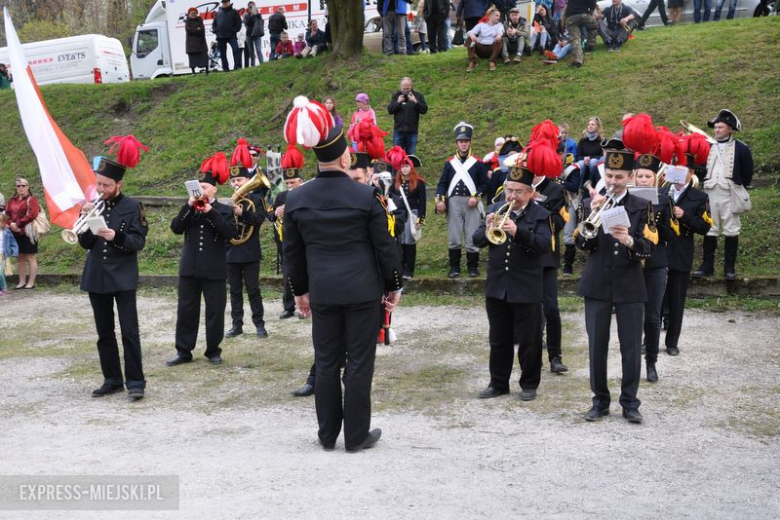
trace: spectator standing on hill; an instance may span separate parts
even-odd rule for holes
[[[486,13],[491,4],[490,0],[461,0],[456,11],[456,15],[460,26],[463,26],[465,21],[465,25],[466,31],[470,32],[480,21],[481,19]]]
[[[502,55],[504,63],[508,64],[512,61],[520,64],[526,40],[529,35],[527,22],[525,18],[521,17],[518,7],[514,7],[509,10],[507,19],[504,25],[504,34]]]
[[[343,126],[343,121],[337,110],[336,105],[335,99],[331,96],[325,96],[323,99],[323,103],[333,118],[334,120],[334,127]]]
[[[356,111],[352,114],[351,121],[347,134],[347,138],[351,140],[353,149],[357,149],[357,140],[355,137],[355,127],[360,124],[361,121],[368,119],[372,120],[375,125],[377,120],[375,112],[370,105],[370,99],[368,95],[364,93],[360,93],[355,96],[356,107]]]
[[[646,21],[655,9],[657,8],[660,17],[665,27],[666,26],[671,25],[669,21],[664,4],[664,0],[651,0],[647,8],[639,19],[637,30],[644,30]]]
[[[36,218],[41,210],[40,202],[30,191],[29,182],[23,178],[16,178],[16,194],[7,202],[6,213],[10,219],[9,228],[17,241],[19,249],[18,264],[18,284],[14,289],[34,289],[38,270],[37,258],[38,248],[38,243],[30,239],[26,233],[26,226],[30,225]]]
[[[720,19],[722,10],[725,0],[717,0],[713,20],[718,22]],[[737,0],[729,0],[729,5],[727,17],[729,20],[734,18],[736,8],[737,4]]]
[[[196,72],[196,68],[204,68],[207,75],[209,70],[208,48],[205,35],[205,31],[203,21],[200,17],[197,9],[193,7],[188,10],[188,14],[185,23],[185,51],[188,55],[189,65],[194,75]]]
[[[393,49],[394,54],[399,54],[398,32],[402,27],[405,33],[406,47],[406,54],[410,55],[414,54],[414,50],[412,42],[411,33],[408,21],[408,16],[409,8],[408,3],[404,0],[397,0],[396,5],[396,13],[404,16],[403,24],[395,29],[392,37]]]
[[[571,37],[572,51],[572,59],[571,66],[576,67],[581,67],[583,63],[583,50],[581,45],[582,35],[582,27],[585,27],[587,31],[587,48],[595,47],[596,36],[598,27],[598,23],[593,15],[597,5],[596,0],[569,0],[565,12],[566,30]]]
[[[449,18],[450,4],[450,0],[426,0],[423,10],[429,38],[429,47],[432,54],[439,52],[444,52],[449,49],[448,38],[448,34],[446,22]]]
[[[416,151],[420,115],[427,113],[428,107],[422,94],[412,89],[412,80],[408,77],[403,77],[400,83],[400,89],[392,97],[387,109],[389,114],[394,115],[394,125],[393,144],[402,147],[408,155],[414,155]]]
[[[274,14],[269,17],[268,23],[268,27],[270,42],[270,60],[276,59],[276,50],[277,45],[281,39],[282,33],[288,29],[286,18],[284,14],[284,7],[279,7]]]
[[[242,69],[241,52],[238,44],[237,35],[242,27],[242,22],[238,11],[234,9],[230,0],[222,0],[221,5],[216,14],[214,20],[212,27],[212,31],[216,36],[218,49],[220,54],[222,69],[224,71],[230,70],[227,58],[227,46],[230,45],[233,53],[234,69]]]
[[[301,53],[301,57],[305,58],[310,56],[312,57],[316,56],[319,52],[325,51],[327,48],[325,33],[318,28],[318,23],[316,20],[312,20],[310,26],[305,35],[306,46]]]
[[[417,31],[420,41],[420,46],[419,53],[429,53],[426,41],[427,33],[427,25],[424,16],[424,12],[425,0],[420,0],[416,14],[413,28],[416,33]]]
[[[265,34],[265,22],[260,12],[257,8],[255,2],[249,2],[247,6],[247,12],[244,14],[243,21],[246,28],[246,45],[245,54],[249,59],[248,66],[255,66],[255,62],[256,55],[258,64],[263,63],[262,44],[262,38]]]
[[[393,47],[392,40],[393,32],[397,30],[398,36],[398,49],[400,54],[406,54],[406,33],[404,29],[406,23],[405,14],[398,13],[397,4],[406,0],[383,0],[381,12],[383,25],[382,50],[385,55],[391,55],[393,52]]]
[[[478,58],[486,58],[489,62],[489,71],[496,71],[496,62],[503,49],[503,41],[502,41],[504,29],[502,24],[499,23],[500,15],[497,9],[491,8],[486,15],[488,22],[480,22],[467,33],[467,40],[469,63],[466,71],[471,73],[478,64]]]
[[[684,0],[668,0],[669,17],[670,25],[674,25],[679,24],[682,20],[682,9],[684,5]]]
[[[623,4],[621,0],[612,0],[612,5],[603,10],[602,14],[596,16],[599,21],[599,33],[611,52],[620,52],[622,46],[628,39],[631,33],[637,25],[637,20],[640,16],[631,7]]]
[[[694,23],[708,22],[710,18],[711,8],[711,0],[693,0],[693,9]]]

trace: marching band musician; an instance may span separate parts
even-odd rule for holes
[[[510,212],[505,218],[496,213],[504,203],[493,203],[485,220],[472,236],[476,247],[490,246],[485,290],[486,307],[490,328],[490,384],[478,394],[480,398],[493,398],[509,393],[515,342],[519,343],[518,356],[521,370],[520,383],[522,401],[534,400],[541,377],[542,333],[543,270],[542,258],[551,248],[552,227],[549,212],[540,205],[534,203],[533,172],[517,163],[509,171],[504,190],[508,206],[504,211]],[[505,242],[497,244],[489,241],[487,235],[492,228],[500,224],[497,219],[504,221],[500,229],[505,233]]]
[[[445,162],[437,189],[436,202],[436,213],[446,214],[449,233],[448,240],[449,262],[450,268],[448,278],[456,278],[460,276],[460,265],[463,243],[465,234],[468,275],[472,277],[479,276],[478,266],[479,262],[479,248],[473,244],[472,237],[479,226],[483,211],[480,199],[487,189],[488,183],[486,166],[480,159],[472,155],[471,143],[474,127],[462,121],[453,129],[458,152]]]
[[[711,228],[712,220],[710,214],[708,194],[694,187],[692,181],[697,162],[702,162],[706,159],[686,152],[683,164],[687,167],[688,171],[685,184],[677,183],[668,186],[666,193],[673,202],[674,217],[679,223],[679,234],[667,245],[668,271],[665,299],[669,310],[669,316],[665,340],[667,354],[671,356],[679,356],[679,338],[681,333],[687,290],[693,264],[694,248],[694,235],[706,235]]]
[[[220,344],[224,333],[224,315],[226,303],[226,256],[227,242],[238,234],[236,224],[231,207],[216,201],[217,185],[226,183],[229,176],[228,160],[221,151],[202,163],[199,178],[199,185],[202,196],[198,198],[191,196],[172,221],[171,228],[174,234],[185,235],[179,270],[178,298],[175,345],[177,354],[166,362],[169,367],[191,362],[198,335],[201,294],[205,302],[206,332],[206,356],[212,364],[222,364]]]
[[[147,150],[130,135],[122,138],[113,138],[119,145],[116,162],[101,156],[95,158],[96,187],[104,206],[101,214],[107,226],[94,232],[89,229],[78,235],[79,245],[88,251],[81,281],[81,290],[88,292],[98,335],[97,346],[104,380],[103,385],[92,392],[93,397],[100,397],[122,391],[124,383],[132,400],[143,399],[146,384],[142,367],[142,358],[136,300],[139,274],[137,255],[144,248],[148,227],[143,206],[139,203],[121,193],[126,167],[135,167],[139,157],[138,147]],[[114,301],[116,303],[121,331],[125,365],[125,377],[123,378],[115,330]],[[88,202],[82,209],[82,215],[88,214],[94,207]]]
[[[416,170],[422,166],[418,157],[409,154],[397,170],[394,183],[390,189],[390,195],[397,199],[402,201],[401,209],[408,207],[412,214],[407,216],[407,220],[401,237],[403,276],[405,280],[413,279],[416,262],[417,241],[412,232],[412,226],[419,230],[424,226],[426,213],[426,183]]]
[[[346,451],[356,452],[376,445],[381,435],[381,429],[370,430],[371,414],[371,389],[376,351],[376,331],[379,326],[376,305],[386,291],[385,303],[388,311],[392,311],[401,299],[402,281],[397,250],[388,231],[388,217],[374,189],[352,181],[346,173],[352,162],[342,127],[335,127],[325,107],[298,95],[285,124],[285,137],[291,145],[300,144],[313,149],[318,160],[319,173],[316,178],[290,193],[286,202],[283,235],[287,280],[296,298],[296,304],[302,314],[312,316],[312,331],[316,368],[315,404],[319,426],[318,439],[324,450],[332,451],[343,425]],[[342,398],[341,366],[346,355],[347,361],[343,376],[344,393]]]
[[[647,298],[642,271],[641,260],[650,258],[654,245],[653,232],[647,222],[652,222],[652,204],[627,193],[627,185],[634,161],[634,151],[624,149],[622,141],[612,138],[603,144],[606,156],[605,167],[605,181],[612,194],[615,205],[624,207],[631,226],[617,225],[612,228],[612,233],[607,235],[599,224],[594,238],[585,238],[579,228],[575,240],[577,248],[590,252],[577,291],[584,299],[586,327],[589,341],[590,381],[593,394],[592,407],[585,417],[587,421],[597,421],[608,414],[611,400],[607,375],[607,362],[612,312],[615,308],[622,361],[622,376],[620,401],[624,418],[633,423],[641,423],[643,419],[638,409],[640,404],[637,394],[641,371],[640,345],[643,327],[643,309]],[[584,200],[581,206],[581,227],[590,213],[599,210],[608,198],[600,195]]]

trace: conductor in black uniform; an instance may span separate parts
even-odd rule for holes
[[[400,300],[402,285],[399,256],[394,242],[388,231],[388,218],[375,189],[355,183],[345,172],[352,162],[341,127],[329,129],[327,135],[319,134],[319,143],[313,147],[319,166],[317,177],[289,194],[285,206],[283,247],[288,279],[300,313],[311,316],[316,368],[315,402],[319,426],[319,442],[325,450],[333,450],[343,422],[346,449],[352,453],[372,446],[379,440],[381,429],[369,430],[371,417],[371,390],[376,349],[376,335],[379,325],[376,308],[384,293],[388,310],[393,310]],[[345,356],[347,361],[343,377],[344,393],[342,400],[340,366]],[[300,108],[302,99],[307,107],[316,105],[299,96],[294,103]]]
[[[638,409],[640,404],[637,394],[641,373],[641,345],[644,305],[647,298],[641,261],[650,257],[654,246],[652,231],[647,222],[652,222],[652,203],[628,194],[627,184],[634,162],[634,152],[624,149],[621,140],[611,139],[605,148],[605,182],[614,197],[615,205],[624,207],[631,226],[615,225],[607,235],[599,224],[593,237],[585,236],[582,227],[591,212],[600,209],[606,198],[600,195],[582,202],[583,217],[576,233],[575,243],[577,247],[590,252],[577,290],[584,298],[586,327],[589,341],[590,381],[593,394],[592,407],[585,417],[587,421],[597,421],[609,413],[611,398],[608,386],[607,363],[612,313],[615,309],[622,362],[622,376],[620,401],[624,418],[633,423],[641,423],[643,419]]]
[[[129,397],[135,400],[143,398],[146,384],[142,367],[142,359],[136,301],[136,294],[138,283],[138,270],[137,253],[144,248],[148,227],[143,208],[139,203],[121,193],[125,166],[101,156],[96,171],[96,183],[98,192],[105,205],[102,214],[107,226],[93,234],[89,229],[78,236],[79,245],[88,251],[87,257],[81,281],[81,289],[88,292],[94,315],[98,337],[97,347],[104,379],[103,385],[91,393],[95,397],[101,397],[123,390],[123,381],[127,388]],[[114,301],[118,312],[124,353],[125,375],[123,379],[115,330]],[[93,206],[88,202],[81,211],[86,214]]]
[[[206,356],[213,365],[222,363],[220,344],[224,333],[224,316],[226,304],[226,256],[227,242],[238,234],[232,208],[216,201],[217,184],[224,184],[229,175],[226,162],[223,169],[215,167],[199,175],[201,198],[190,197],[171,223],[171,230],[176,234],[185,236],[179,271],[178,300],[175,344],[177,355],[166,362],[169,367],[192,361],[192,353],[196,344],[200,319],[201,294],[205,302],[206,332]]]
[[[268,337],[265,327],[263,302],[259,284],[260,263],[262,254],[259,236],[260,227],[267,217],[264,195],[256,191],[245,195],[247,201],[234,204],[233,211],[239,231],[239,236],[227,242],[227,275],[230,291],[232,327],[224,336],[230,338],[243,334],[243,288],[246,288],[252,314],[252,321],[260,338]],[[248,182],[252,174],[246,169],[240,166],[233,166],[230,170],[230,184],[235,191]],[[259,168],[254,170],[260,172]]]
[[[549,212],[534,202],[533,173],[524,167],[516,166],[510,169],[504,190],[510,213],[500,228],[505,234],[506,240],[499,244],[492,243],[486,238],[492,226],[498,226],[505,213],[497,214],[503,203],[494,204],[489,208],[487,217],[473,235],[474,244],[480,248],[490,246],[485,289],[486,309],[490,326],[490,385],[479,394],[479,398],[491,398],[509,393],[515,341],[519,344],[518,354],[521,370],[520,384],[522,401],[534,400],[541,376],[543,273],[542,256],[551,249],[552,232]]]

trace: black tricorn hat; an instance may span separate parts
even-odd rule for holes
[[[328,135],[312,148],[318,161],[325,163],[333,161],[339,158],[347,148],[347,143],[344,134],[343,127],[339,126],[333,128],[329,131]]]
[[[121,181],[127,168],[103,156],[100,156],[95,158],[93,164],[93,171],[97,174],[110,178],[116,181]]]
[[[646,169],[652,171],[657,174],[661,166],[661,162],[659,158],[653,155],[649,154],[643,154],[636,157],[634,164],[634,169]]]
[[[707,126],[712,129],[716,123],[721,122],[728,124],[734,131],[741,131],[742,129],[741,121],[739,119],[734,113],[727,109],[721,109],[715,118],[707,122]]]
[[[413,155],[409,155],[407,156],[411,163],[414,168],[419,168],[422,166],[421,161],[417,156]]]
[[[498,155],[500,156],[507,155],[511,152],[515,152],[519,153],[522,152],[522,144],[516,136],[508,136],[503,144],[499,150]]]

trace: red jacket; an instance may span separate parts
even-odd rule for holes
[[[290,55],[294,54],[293,42],[289,40],[287,42],[279,41],[276,47],[275,52],[277,56],[284,54],[290,54]]]
[[[10,222],[15,222],[20,229],[19,233],[13,233],[17,236],[24,234],[24,226],[33,221],[38,215],[40,211],[40,205],[37,198],[31,195],[23,199],[16,195],[8,201],[6,208],[6,213],[10,218]]]

